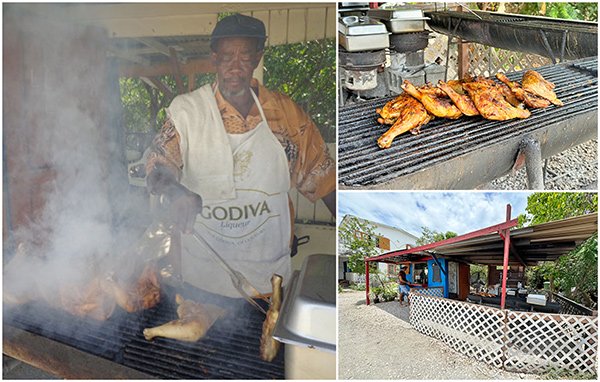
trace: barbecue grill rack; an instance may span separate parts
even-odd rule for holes
[[[445,162],[465,154],[507,141],[512,138],[527,135],[549,125],[567,121],[579,115],[597,111],[598,105],[597,92],[598,82],[597,73],[598,59],[594,57],[574,62],[535,68],[546,79],[556,85],[555,91],[559,99],[565,104],[561,107],[551,106],[544,109],[530,109],[531,117],[522,120],[496,121],[486,120],[481,117],[462,117],[456,120],[437,118],[422,127],[420,135],[413,135],[409,132],[396,137],[389,149],[380,149],[375,141],[391,126],[379,124],[376,120],[378,116],[374,109],[381,107],[395,97],[387,97],[344,106],[339,108],[338,147],[338,174],[340,186],[353,188],[358,187],[376,187],[414,173],[425,170],[437,164]],[[524,71],[505,73],[509,79],[520,82]]]
[[[259,356],[260,339],[264,316],[242,299],[233,299],[209,294],[186,284],[183,289],[177,291],[172,287],[164,286],[160,304],[151,309],[136,313],[127,313],[118,307],[110,318],[103,322],[73,316],[64,311],[36,302],[10,309],[4,308],[4,323],[73,347],[80,350],[162,379],[284,379],[283,349],[272,362],[262,361]],[[219,320],[211,327],[206,336],[197,342],[191,343],[162,338],[147,341],[142,334],[143,329],[160,325],[177,318],[174,296],[176,292],[187,298],[221,306],[228,310],[227,316]]]
[[[554,60],[558,58],[572,60],[587,57],[597,56],[597,23],[532,16],[515,15],[481,11],[475,11],[471,13],[451,11],[441,12],[425,12],[429,19],[428,26],[436,32],[461,38],[467,41],[509,50],[537,54],[548,57]]]

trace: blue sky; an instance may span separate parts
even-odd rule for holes
[[[348,214],[402,229],[419,237],[423,226],[433,230],[442,232],[453,231],[460,235],[505,221],[506,213],[506,204],[511,204],[513,219],[525,211],[528,196],[532,192],[378,192],[374,191],[366,192],[338,191],[338,222],[342,221],[341,217]]]

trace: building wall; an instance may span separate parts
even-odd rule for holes
[[[391,251],[405,249],[407,244],[414,247],[417,237],[400,229],[375,222],[369,221],[374,227],[374,233],[379,236],[389,239],[389,248],[378,248],[378,254],[386,253]],[[346,275],[343,273],[344,263],[348,258],[344,256],[338,256],[338,266],[339,272],[338,279],[343,279],[352,281],[358,277],[354,275]],[[378,263],[378,270],[384,274],[388,275],[388,265],[385,263]],[[338,250],[340,253],[345,253],[345,249],[341,244]],[[392,272],[391,276],[396,277],[398,272]],[[344,219],[349,218],[348,214]],[[344,224],[343,220],[341,224]]]

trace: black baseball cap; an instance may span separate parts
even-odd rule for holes
[[[258,41],[257,49],[260,50],[264,49],[264,45],[266,38],[266,31],[264,23],[260,20],[253,17],[240,14],[234,14],[221,19],[216,25],[211,35],[210,44],[212,50],[216,51],[216,44],[220,38],[235,37],[245,37],[256,38]]]

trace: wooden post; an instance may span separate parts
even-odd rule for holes
[[[182,73],[179,63],[177,53],[173,47],[169,48],[171,56],[170,59],[172,67],[174,77],[176,82],[177,92],[179,94],[185,94],[185,89],[183,84]]]
[[[505,309],[506,292],[507,280],[508,264],[510,247],[510,229],[508,228],[503,231],[504,233],[504,253],[503,266],[502,281],[501,304],[501,309]],[[510,221],[511,215],[511,205],[507,203],[506,217],[507,221]]]
[[[458,79],[463,79],[469,72],[469,44],[465,42],[460,38],[458,38],[457,49],[458,58],[457,56],[458,74]],[[463,12],[463,6],[459,6],[459,11]]]
[[[370,305],[369,292],[369,264],[366,260],[365,262],[366,282],[366,301],[367,305]]]

